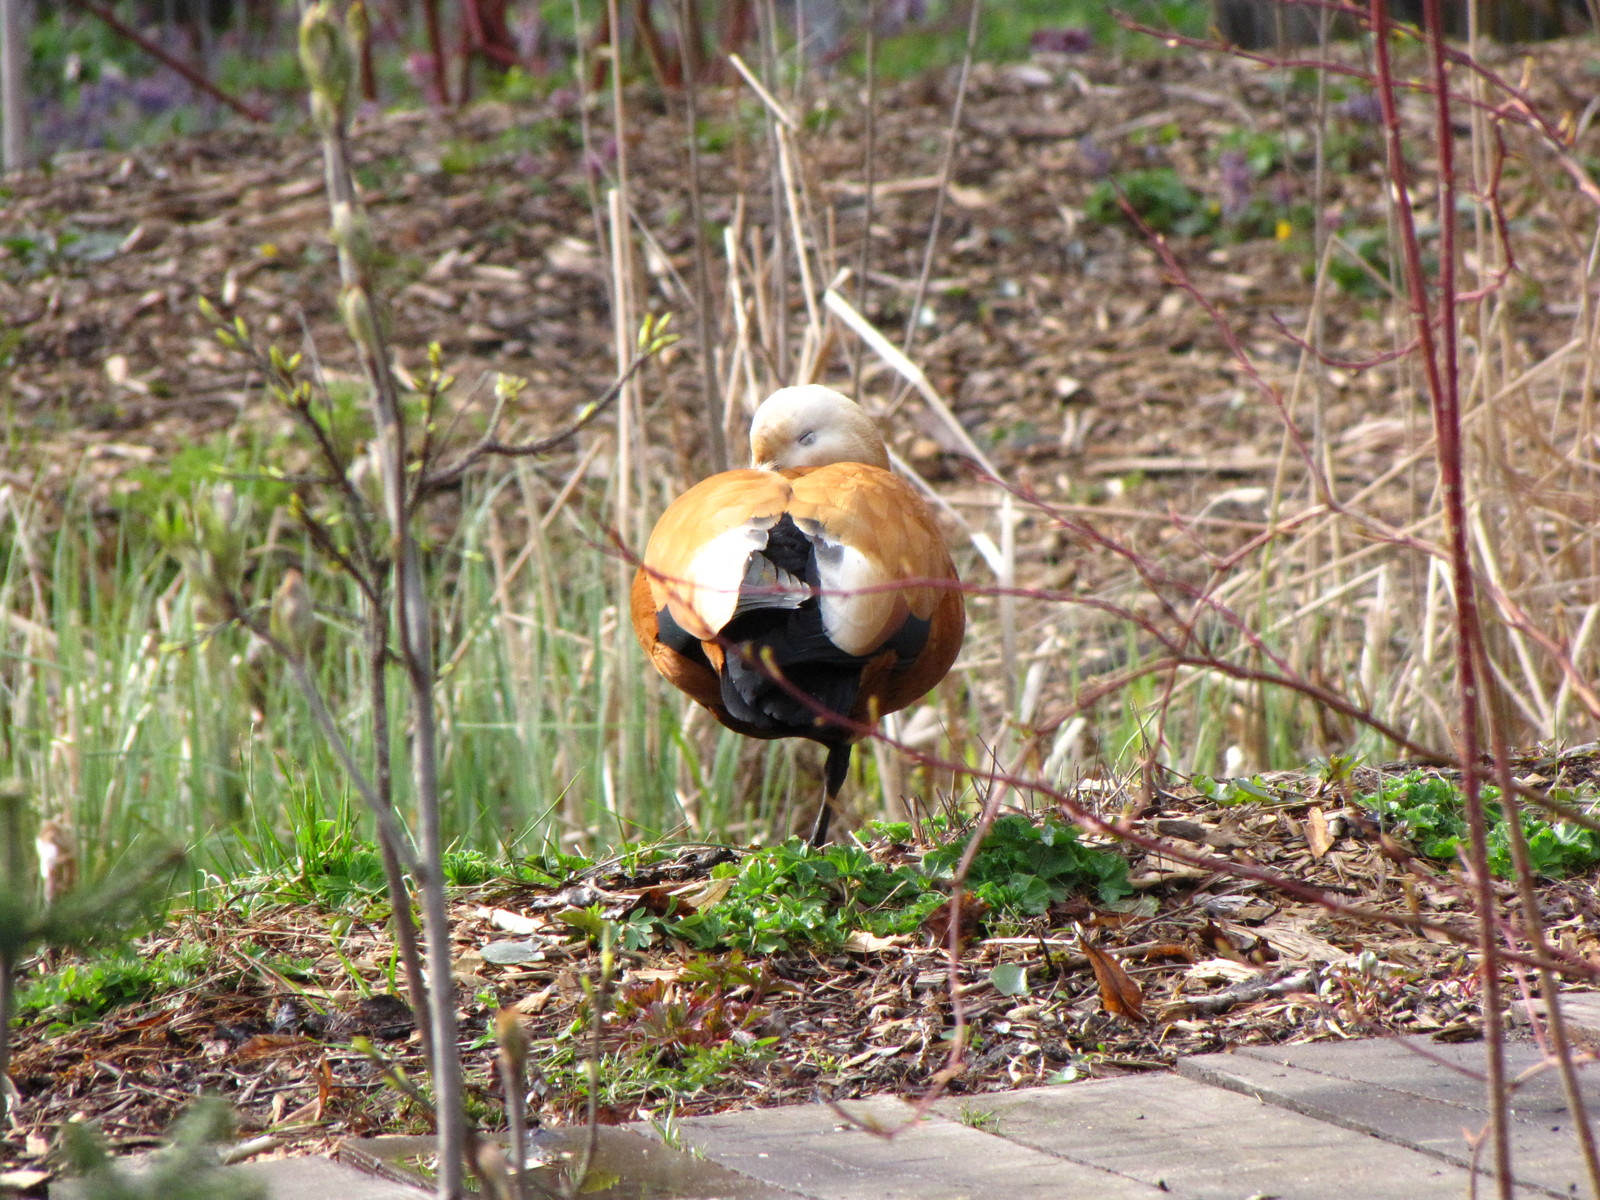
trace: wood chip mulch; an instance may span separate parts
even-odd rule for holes
[[[951,1093],[966,1094],[1161,1068],[1180,1057],[1239,1045],[1427,1032],[1453,1040],[1479,1036],[1477,957],[1450,938],[1347,917],[1154,851],[1130,854],[1136,899],[1110,908],[1076,897],[1037,920],[975,928],[955,972],[970,1037],[965,1066],[949,1083]],[[352,1135],[425,1131],[426,1118],[382,1082],[375,1060],[351,1044],[358,1034],[417,1079],[423,1068],[407,1005],[389,992],[395,969],[382,921],[302,904],[248,903],[238,894],[218,910],[179,918],[135,946],[146,957],[197,941],[210,966],[187,987],[63,1028],[41,1014],[21,1024],[11,1073],[23,1097],[15,1126],[0,1140],[0,1170],[41,1167],[62,1121],[92,1117],[119,1148],[146,1145],[199,1093],[219,1094],[236,1105],[244,1136],[271,1134],[272,1153],[319,1152]],[[841,953],[709,958],[676,943],[620,952],[601,1043],[607,1060],[603,1121],[926,1090],[946,1064],[953,1017],[948,958],[932,928],[917,937],[859,938]],[[490,1128],[503,1120],[490,1028],[499,1006],[515,1008],[534,1040],[533,1108],[547,1126],[582,1121],[586,1103],[574,1065],[591,1042],[588,995],[598,976],[598,950],[556,914],[595,904],[618,920],[667,886],[694,885],[731,852],[694,848],[635,871],[603,865],[548,889],[498,882],[458,893],[452,915],[468,1097]],[[1407,856],[1335,788],[1313,775],[1266,777],[1271,799],[1220,808],[1177,780],[1165,780],[1134,827],[1175,846],[1274,871],[1379,912],[1420,914],[1470,931],[1470,911],[1457,873]],[[1543,884],[1540,905],[1553,942],[1600,966],[1600,891],[1592,877]],[[688,1090],[667,1091],[658,1064],[679,1065],[694,1042],[738,1048]],[[1519,763],[1523,777],[1592,786],[1597,760],[1587,754]],[[677,1023],[651,1027],[643,1015],[654,1001],[679,1005]],[[1008,996],[995,983],[1018,979],[1005,966],[1025,968],[1026,988]],[[1134,801],[1120,793],[1099,798],[1107,812]],[[904,857],[907,847],[877,844],[878,858]],[[1364,768],[1354,786],[1376,787],[1379,773]],[[29,964],[24,977],[63,963],[54,958]],[[265,964],[297,963],[295,982]],[[1503,886],[1505,909],[1514,920],[1516,895]]]
[[[1017,483],[1053,495],[1075,480],[1127,475],[1129,512],[1200,512],[1273,473],[1284,433],[1277,414],[1241,400],[1249,385],[1208,318],[1174,289],[1152,249],[1130,230],[1080,220],[1106,153],[1122,171],[1159,159],[1209,196],[1217,191],[1216,147],[1235,130],[1271,133],[1308,122],[1307,99],[1275,90],[1275,76],[1217,56],[1194,54],[1146,63],[1102,59],[978,70],[919,363]],[[44,497],[87,486],[105,501],[135,484],[133,473],[214,432],[278,420],[249,372],[220,350],[195,305],[205,295],[292,349],[306,332],[341,370],[316,146],[306,134],[234,132],[123,153],[78,156],[11,184],[0,273],[8,404],[29,436],[0,467],[0,486]],[[1116,911],[1078,900],[1037,921],[981,930],[964,946],[955,975],[972,1040],[951,1091],[969,1093],[1156,1067],[1230,1045],[1415,1032],[1472,1037],[1478,1018],[1474,956],[1457,944],[1347,917],[1157,853],[1132,853],[1139,900]],[[184,987],[64,1028],[36,1016],[19,1025],[11,1074],[23,1101],[0,1139],[0,1171],[41,1166],[64,1120],[92,1117],[120,1148],[148,1144],[195,1095],[215,1092],[235,1104],[245,1135],[271,1134],[275,1153],[317,1152],[350,1135],[423,1131],[426,1118],[388,1088],[357,1034],[415,1078],[422,1070],[381,910],[265,902],[238,895],[137,941],[140,956],[198,944],[207,967]],[[459,115],[396,114],[375,119],[357,140],[361,181],[392,264],[397,342],[413,368],[431,338],[464,381],[501,369],[531,380],[515,435],[558,426],[611,379],[606,287],[571,99],[553,96],[534,113],[490,105]],[[676,1096],[652,1086],[659,1049],[614,1019],[604,1041],[615,1067],[604,1116],[611,1120],[923,1089],[945,1065],[953,1013],[949,962],[932,934],[830,954],[774,953],[746,964],[760,977],[716,996],[738,1052]],[[1283,873],[1368,907],[1468,923],[1469,912],[1451,872],[1397,854],[1338,791],[1302,775],[1268,777],[1274,799],[1222,809],[1172,780],[1139,801],[1112,789],[1094,797],[1106,813],[1143,803],[1138,827],[1173,844]],[[459,894],[452,917],[470,1099],[487,1125],[500,1119],[488,1024],[501,1005],[522,1012],[545,1068],[532,1090],[541,1121],[580,1120],[583,1104],[570,1072],[598,956],[535,890],[501,885]],[[868,315],[890,331],[905,319],[927,234],[931,193],[914,185],[939,169],[952,89],[936,81],[897,88],[883,103]],[[1308,312],[1303,264],[1270,237],[1198,248],[1185,264],[1277,379],[1298,361],[1275,322],[1299,329]],[[1379,368],[1332,379],[1326,420],[1352,432],[1330,451],[1338,477],[1373,478],[1411,436],[1395,413],[1404,378]],[[679,118],[643,105],[629,135],[642,221],[680,271],[689,266]],[[861,221],[861,114],[841,103],[807,145],[851,262]],[[1529,280],[1566,278],[1575,255],[1561,230],[1592,230],[1593,211],[1574,193],[1530,185],[1518,266]],[[661,466],[687,479],[697,473],[697,372],[685,354],[649,368]],[[660,944],[620,955],[613,1000],[705,1001],[695,954]],[[1600,905],[1592,878],[1542,885],[1545,922],[1564,951],[1600,963]],[[1577,42],[1537,50],[1526,76],[1533,98],[1556,111],[1584,112],[1592,49]],[[740,139],[705,152],[709,222],[725,223],[760,176]],[[1329,352],[1364,359],[1392,340],[1361,295],[1326,295]],[[1354,160],[1327,204],[1352,232],[1384,225],[1382,169]],[[1506,312],[1507,329],[1535,363],[1570,336],[1569,314],[1544,306],[1530,285],[1528,306]],[[909,412],[896,432],[897,448],[929,479],[955,476],[936,424]],[[576,880],[615,918],[666,877],[660,864],[645,875],[614,869]],[[1091,589],[1101,583],[1094,560],[1047,554],[1055,531],[1023,530],[1041,546],[1039,586]],[[1576,760],[1518,765],[1552,785],[1588,768]],[[484,949],[507,939],[530,944],[526,961],[496,965]],[[706,877],[703,849],[675,859],[675,885]],[[1358,152],[1376,136],[1355,110],[1339,119]],[[1026,967],[1026,991],[997,990],[996,967]],[[1129,542],[1158,538],[1163,526],[1130,518]],[[1537,180],[1542,152],[1515,144]],[[1427,146],[1427,122],[1411,112],[1416,147]],[[63,964],[54,958],[25,964],[25,978]],[[1499,66],[1523,75],[1509,49]]]

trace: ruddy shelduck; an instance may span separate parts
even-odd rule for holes
[[[856,403],[828,387],[809,385],[779,389],[757,409],[750,433],[753,467],[714,474],[669,505],[652,532],[632,587],[632,618],[637,636],[652,664],[667,680],[712,711],[726,727],[756,738],[803,737],[825,745],[824,796],[811,841],[823,845],[836,797],[847,775],[852,745],[882,716],[912,704],[945,677],[962,644],[965,618],[962,594],[944,537],[927,505],[908,482],[891,472],[887,451],[871,419]]]

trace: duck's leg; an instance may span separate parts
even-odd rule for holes
[[[847,743],[829,745],[824,767],[824,796],[810,840],[812,847],[820,847],[826,843],[828,830],[835,800],[847,776],[852,747]]]

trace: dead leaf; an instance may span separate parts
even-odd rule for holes
[[[1323,858],[1332,847],[1334,839],[1329,827],[1329,821],[1320,806],[1312,806],[1309,810],[1304,824],[1305,836],[1313,857],[1319,860]]]
[[[319,1062],[315,1073],[317,1086],[317,1095],[315,1103],[315,1120],[320,1122],[325,1119],[327,1105],[335,1086],[332,1072],[327,1058],[323,1057]]]
[[[653,982],[674,983],[683,978],[684,972],[680,966],[671,968],[639,968],[628,971],[628,977],[629,982]]]
[[[1143,993],[1136,981],[1106,952],[1083,940],[1080,947],[1094,972],[1103,1009],[1110,1014],[1141,1022],[1145,1019],[1142,1011]]]
[[[878,936],[866,931],[858,930],[852,932],[843,943],[843,950],[847,953],[878,953],[888,949],[909,945],[912,939],[907,935]]]
[[[543,1011],[555,993],[555,985],[551,984],[517,1002],[514,1006],[517,1012],[524,1015],[537,1015]]]
[[[1179,960],[1194,961],[1194,952],[1188,945],[1178,942],[1158,942],[1141,949],[1139,956],[1145,963],[1169,960]]]
[[[235,1055],[237,1061],[247,1061],[286,1053],[307,1048],[318,1048],[318,1044],[311,1039],[298,1035],[276,1034],[262,1034],[252,1037],[240,1045]]]
[[[732,877],[709,879],[702,885],[692,885],[673,893],[681,906],[691,911],[697,912],[721,901],[727,894],[735,881]]]
[[[1204,897],[1201,901],[1201,906],[1206,913],[1215,918],[1237,922],[1262,922],[1275,915],[1278,910],[1276,906],[1258,896],[1237,893]]]
[[[1175,818],[1161,818],[1154,821],[1154,829],[1159,835],[1199,844],[1205,844],[1209,831],[1207,826],[1198,821]]]
[[[1281,960],[1289,962],[1342,962],[1352,959],[1351,953],[1319,937],[1301,930],[1268,924],[1260,929],[1260,935]]]
[[[988,904],[969,892],[963,892],[961,899],[959,940],[963,945],[974,936],[988,909]],[[942,946],[948,944],[951,916],[951,904],[948,900],[928,916],[923,927],[933,938],[936,945]]]

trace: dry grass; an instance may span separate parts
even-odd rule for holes
[[[1316,165],[1314,210],[1344,209],[1344,231],[1318,224],[1314,272],[1292,307],[1301,323],[1271,344],[1237,332],[1231,307],[1210,312],[1245,403],[1280,421],[1279,449],[1251,486],[1225,489],[1192,511],[1096,511],[994,483],[1012,478],[975,441],[927,374],[847,295],[860,247],[839,240],[847,219],[814,187],[803,127],[774,78],[740,64],[745,84],[760,98],[769,155],[750,174],[769,183],[746,194],[725,236],[715,325],[720,343],[704,363],[728,399],[730,442],[737,444],[738,416],[775,385],[820,377],[838,383],[852,360],[865,359],[868,396],[890,424],[907,420],[907,406],[980,476],[972,485],[935,490],[965,555],[976,617],[958,679],[927,712],[906,715],[919,746],[932,726],[962,732],[955,757],[979,769],[991,753],[1010,768],[1046,764],[1051,785],[1083,772],[1123,772],[1146,755],[1190,771],[1264,770],[1337,752],[1383,756],[1419,747],[1448,757],[1457,722],[1448,557],[1430,428],[1404,288],[1379,265],[1380,295],[1355,306],[1337,266],[1365,221],[1397,229],[1385,192]],[[1595,541],[1585,485],[1592,473],[1590,246],[1554,249],[1574,205],[1573,191],[1538,181],[1571,152],[1504,107],[1515,95],[1498,77],[1464,73],[1461,195],[1473,197],[1461,260],[1462,400],[1473,566],[1491,618],[1486,696],[1516,744],[1583,739],[1595,717]],[[1433,196],[1426,110],[1414,104],[1402,116],[1420,204]],[[1191,252],[1175,249],[1165,266],[1195,312],[1215,304],[1214,277],[1199,278]],[[1083,596],[1052,590],[1063,534],[1072,553],[1094,561],[1095,588]],[[1570,310],[1571,335],[1554,351],[1526,335],[1530,318]],[[1343,123],[1324,94],[1315,101],[1318,145],[1334,141]],[[668,495],[684,481],[661,460],[638,496]],[[677,309],[695,301],[670,275],[659,277],[660,303]],[[1328,61],[1371,78],[1358,53],[1344,47]],[[964,153],[957,135],[940,177],[953,178]],[[884,176],[882,164],[862,164],[863,177]],[[1344,698],[1343,712],[1324,704],[1325,693]],[[893,794],[867,805],[893,810]]]
[[[459,778],[474,807],[456,828],[473,840],[522,846],[545,811],[558,842],[673,829],[741,838],[803,822],[814,794],[810,748],[753,747],[728,738],[646,678],[615,604],[630,568],[608,541],[636,548],[666,500],[715,466],[719,439],[739,461],[746,414],[772,387],[809,378],[861,389],[908,471],[931,489],[973,590],[970,641],[949,685],[886,729],[901,744],[970,770],[997,764],[1053,787],[1086,774],[1125,778],[1146,756],[1204,774],[1272,769],[1332,754],[1393,755],[1397,740],[1356,718],[1363,713],[1407,741],[1448,752],[1456,705],[1433,445],[1401,293],[1379,248],[1359,290],[1349,248],[1390,228],[1389,196],[1370,164],[1338,157],[1369,135],[1346,110],[1363,86],[1336,72],[1317,82],[1216,57],[1139,71],[1054,61],[1025,69],[975,67],[959,125],[960,78],[879,92],[872,140],[857,103],[802,76],[770,35],[730,91],[701,93],[706,281],[700,285],[680,222],[689,197],[680,107],[657,112],[633,89],[575,106],[586,142],[568,179],[593,181],[587,223],[565,193],[545,204],[602,260],[607,333],[498,362],[450,350],[461,379],[490,363],[534,378],[546,422],[580,399],[602,340],[624,361],[643,313],[672,311],[687,343],[623,398],[615,429],[553,465],[484,477],[450,519],[462,530],[445,657],[464,698],[446,701],[451,745],[480,765],[512,748],[515,767]],[[1572,181],[1588,128],[1569,147],[1517,113],[1494,80],[1462,70],[1458,159],[1463,169],[1462,386],[1471,537],[1489,619],[1489,697],[1514,743],[1587,739],[1597,713],[1596,552],[1592,530],[1592,203]],[[78,717],[49,701],[50,637],[67,636],[120,687],[151,674],[226,691],[221,663],[189,675],[154,650],[194,638],[184,596],[159,579],[119,600],[117,628],[148,631],[112,655],[98,633],[53,616],[50,505],[13,480],[7,527],[27,553],[9,559],[4,584],[15,721],[41,733],[7,742],[14,768],[100,826],[118,805],[83,793]],[[1313,134],[1269,180],[1326,217],[1285,240],[1171,239],[1174,264],[1162,265],[1144,235],[1084,218],[1096,175],[1079,132],[1098,138],[1113,175],[1163,155],[1194,188],[1214,186],[1219,147],[1236,134],[1283,146],[1296,128]],[[882,749],[862,759],[853,793],[869,814],[971,794],[950,770]],[[193,349],[193,326],[171,352],[200,393],[236,399],[257,432],[274,430],[250,395]],[[324,321],[315,298],[269,291],[280,277],[250,262],[236,308],[270,326],[270,303]],[[1529,108],[1555,127],[1578,49],[1555,47],[1529,79]],[[39,358],[19,360],[13,402],[109,387],[102,365],[57,384]],[[280,224],[218,237],[208,280],[270,238],[288,262],[300,236]],[[1423,205],[1431,202],[1426,106],[1407,99],[1402,118]],[[233,732],[204,733],[164,761],[231,757],[255,731],[245,711]],[[402,118],[366,133],[371,170],[422,128]],[[406,220],[427,207],[415,188],[378,219],[440,256]],[[113,763],[149,726],[120,720],[95,752]],[[113,341],[134,384],[160,371]],[[94,188],[67,168],[61,194],[87,205]],[[462,125],[481,142],[497,136],[489,110]],[[1328,54],[1340,71],[1367,69],[1348,47]],[[422,304],[406,294],[396,319],[414,323]],[[151,290],[133,269],[125,307]],[[506,260],[543,262],[542,241]],[[581,315],[589,292],[553,299]],[[422,283],[436,292],[453,277],[442,267]],[[68,278],[62,304],[88,311]],[[538,795],[496,795],[533,778]],[[39,765],[46,742],[65,773]],[[450,338],[448,325],[401,339]],[[284,154],[286,179],[310,160]]]

